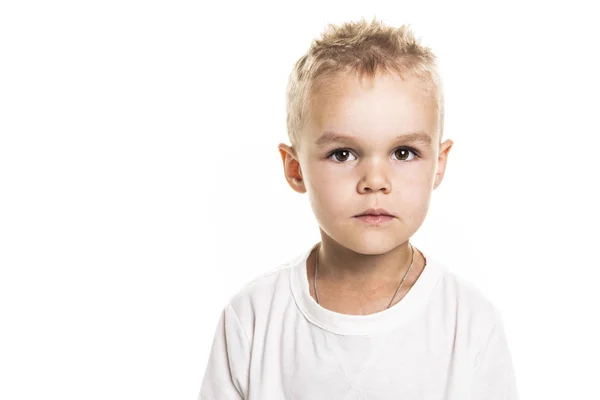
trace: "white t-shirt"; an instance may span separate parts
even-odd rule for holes
[[[320,306],[310,295],[306,260],[317,244],[291,262],[255,280],[234,297],[221,313],[199,396],[199,400],[218,399],[284,400],[298,399],[315,400],[359,399],[450,400],[518,399],[511,355],[506,341],[501,314],[474,286],[449,271],[446,267],[423,252],[427,263],[414,285],[398,303],[383,311],[368,315],[350,315],[333,312]]]

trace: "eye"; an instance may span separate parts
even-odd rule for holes
[[[337,163],[342,163],[355,160],[356,158],[349,149],[337,149],[328,154],[328,158]],[[393,153],[397,158],[398,161],[403,161],[407,162],[419,157],[417,151],[411,148],[407,147],[401,147],[396,149]],[[354,159],[350,159],[350,157],[354,157]],[[412,154],[412,157],[409,156]]]
[[[418,157],[418,155],[415,150],[406,147],[402,147],[400,148],[399,148],[394,151],[394,155],[398,157],[397,159],[400,161],[410,161],[417,157]],[[410,153],[412,153],[413,157],[409,159],[409,157],[408,159]]]
[[[335,162],[341,163],[346,162],[350,156],[353,156],[351,152],[347,149],[337,149],[329,154],[328,159],[330,159],[333,157]]]

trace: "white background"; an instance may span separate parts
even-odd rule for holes
[[[503,313],[522,399],[600,399],[599,376],[598,212],[599,82],[598,40],[600,33],[591,2],[486,2],[366,1],[230,2],[217,5],[191,1],[4,1],[0,6],[0,399],[196,399],[218,318],[227,301],[250,280],[305,251],[320,238],[306,196],[291,191],[284,179],[277,143],[287,141],[285,121],[285,85],[293,65],[327,24],[375,16],[390,24],[409,23],[417,36],[438,55],[446,90],[446,137],[454,140],[445,179],[433,196],[429,215],[412,242],[479,287]]]

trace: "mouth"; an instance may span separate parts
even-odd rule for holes
[[[374,209],[370,208],[372,209],[368,209],[357,215],[354,217],[373,216],[383,216],[395,218],[395,216],[386,210],[381,208]]]
[[[396,217],[384,209],[369,209],[353,217],[367,224],[372,225],[376,225],[381,224],[392,221]]]

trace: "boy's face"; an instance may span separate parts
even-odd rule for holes
[[[404,81],[396,74],[380,74],[373,78],[364,78],[362,83],[354,75],[340,74],[323,89],[314,94],[310,118],[301,136],[300,152],[281,143],[280,149],[288,182],[293,189],[301,193],[308,192],[311,206],[322,230],[331,238],[345,247],[362,254],[379,254],[387,252],[407,241],[423,223],[429,208],[431,193],[441,183],[452,141],[448,140],[440,145],[438,134],[438,115],[433,91],[425,89],[417,78],[407,76]],[[356,217],[366,210],[381,208],[394,216],[381,222]]]

